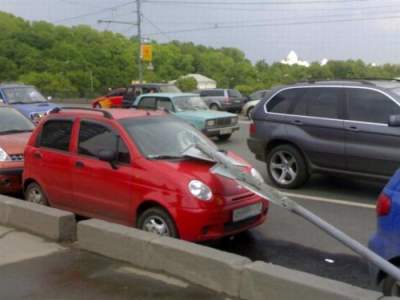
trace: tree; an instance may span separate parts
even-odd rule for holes
[[[183,77],[179,79],[178,79],[176,83],[177,86],[181,91],[186,92],[191,92],[197,89],[197,81],[192,77]]]

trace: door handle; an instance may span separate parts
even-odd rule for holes
[[[80,169],[84,168],[84,163],[80,161],[76,161],[78,162],[75,162],[75,167]]]
[[[296,125],[301,125],[304,123],[300,120],[293,120],[292,123]]]
[[[346,128],[346,129],[350,131],[355,131],[353,132],[358,131],[359,131],[358,127],[356,126],[350,126]]]
[[[42,155],[39,151],[35,151],[33,154],[33,157],[36,159],[42,159]]]

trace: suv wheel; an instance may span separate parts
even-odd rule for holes
[[[223,135],[219,135],[218,138],[220,141],[225,141],[229,140],[232,134],[225,134]]]
[[[216,104],[211,104],[210,107],[211,110],[218,111],[219,109],[218,105]]]
[[[397,281],[393,278],[389,276],[387,276],[384,280],[383,282],[382,289],[384,296],[391,296],[393,297],[400,296],[400,282]]]
[[[307,181],[308,177],[308,173],[306,164],[304,159],[300,152],[297,149],[290,145],[282,145],[272,149],[267,156],[267,167],[268,173],[273,183],[278,187],[292,189],[297,188],[301,186]]]
[[[139,217],[137,224],[138,228],[145,231],[155,233],[161,236],[165,236],[169,237],[178,238],[177,231],[174,222],[168,213],[163,209],[158,207],[154,207],[144,211]]]
[[[29,184],[25,191],[24,196],[25,196],[25,200],[29,202],[47,206],[49,206],[47,198],[44,193],[41,187],[36,183],[32,183],[30,184]]]

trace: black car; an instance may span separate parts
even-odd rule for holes
[[[385,179],[391,176],[400,165],[400,83],[396,81],[321,81],[282,86],[274,89],[270,97],[261,101],[254,110],[248,146],[258,159],[266,162],[269,176],[275,185],[285,188],[295,188],[304,184],[311,174],[318,172],[323,173],[336,173],[357,176],[380,178]]]

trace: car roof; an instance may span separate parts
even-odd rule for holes
[[[56,116],[77,117],[75,116],[84,117],[90,117],[97,116],[100,118],[105,117],[103,118],[118,120],[129,118],[151,117],[158,116],[164,116],[169,115],[161,110],[153,110],[131,109],[104,109],[100,110],[94,109],[82,108],[76,107],[78,108],[61,108],[54,110],[49,114],[56,118]]]
[[[299,86],[305,86],[305,87],[309,86],[311,87],[317,85],[330,86],[334,86],[338,85],[343,86],[347,86],[370,87],[379,87],[383,88],[400,87],[400,81],[396,80],[391,80],[369,79],[351,79],[347,80],[317,80],[301,81],[290,84],[279,86],[274,88],[284,87]]]
[[[198,94],[192,93],[148,93],[140,96],[140,98],[145,97],[151,96],[152,97],[157,97],[172,98],[186,96],[197,96],[198,98]]]
[[[135,86],[150,87],[168,86],[174,86],[174,84],[164,83],[136,83],[134,84],[129,85],[131,86]]]
[[[28,85],[20,83],[0,83],[0,88],[7,88],[24,87],[33,87],[32,85]]]

